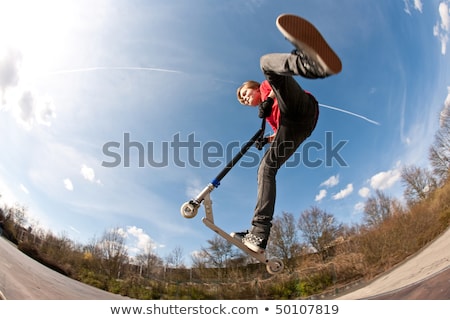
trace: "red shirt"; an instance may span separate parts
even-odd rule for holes
[[[266,118],[266,120],[270,125],[275,133],[276,133],[279,125],[280,117],[280,111],[279,111],[277,99],[274,99],[274,102],[271,115]],[[260,87],[261,97],[262,101],[266,100],[270,93],[272,89],[268,81],[266,80],[265,80],[261,83]]]
[[[271,115],[266,118],[266,120],[270,125],[275,133],[276,133],[279,125],[280,119],[280,112],[277,99],[275,97]],[[261,84],[260,87],[261,97],[262,101],[266,100],[270,93],[272,89],[268,81],[264,80]],[[308,94],[310,94],[310,92],[306,91],[304,91]]]

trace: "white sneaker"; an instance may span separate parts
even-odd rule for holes
[[[267,243],[267,240],[266,240],[255,235],[251,233],[247,233],[243,238],[242,241],[249,249],[257,253],[264,254]]]
[[[342,63],[340,59],[313,24],[303,18],[290,14],[282,14],[277,18],[276,23],[279,30],[287,40],[291,42],[297,49],[300,52],[307,56],[308,60],[312,66],[310,72],[314,73],[314,67],[318,71],[317,76],[322,77],[339,73],[342,69]]]

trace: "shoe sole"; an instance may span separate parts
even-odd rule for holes
[[[305,51],[309,57],[316,60],[325,70],[327,74],[338,74],[342,69],[342,64],[340,59],[332,49],[317,29],[311,23],[304,19],[291,14],[283,14],[278,17],[276,21],[276,25],[285,38],[301,51]]]

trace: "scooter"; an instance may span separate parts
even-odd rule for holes
[[[264,136],[266,122],[264,118],[262,121],[261,127],[247,143],[242,146],[240,150],[233,158],[211,182],[194,198],[182,205],[180,210],[183,217],[188,219],[195,218],[202,203],[205,210],[205,217],[202,218],[203,223],[209,228],[215,232],[220,236],[260,262],[265,264],[269,274],[278,274],[283,270],[284,266],[282,259],[274,258],[268,259],[264,252],[255,252],[251,250],[239,239],[233,237],[215,224],[214,219],[210,194],[214,189],[218,188],[222,180],[228,173],[239,161],[251,147],[255,144],[258,150],[262,149],[267,140]]]

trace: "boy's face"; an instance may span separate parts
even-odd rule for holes
[[[257,89],[250,88],[246,87],[243,87],[240,91],[240,95],[243,101],[244,105],[253,106],[257,106],[262,102],[261,99],[261,94],[259,88]]]

